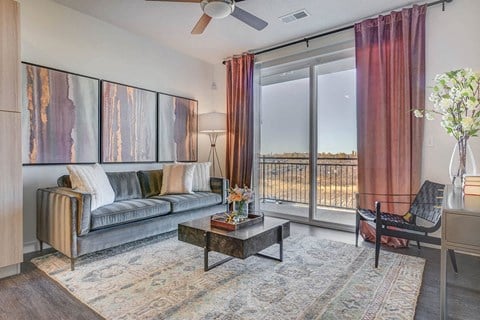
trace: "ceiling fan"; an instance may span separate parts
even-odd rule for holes
[[[145,0],[149,1],[178,2],[195,3],[199,3],[204,13],[191,31],[191,34],[202,34],[210,22],[212,18],[217,19],[225,18],[230,15],[236,18],[255,29],[261,31],[269,24],[267,22],[244,10],[236,6],[237,3],[245,0]]]

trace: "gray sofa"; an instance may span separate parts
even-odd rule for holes
[[[57,180],[58,187],[42,188],[37,190],[37,237],[40,242],[40,249],[46,243],[70,258],[72,271],[77,257],[90,253],[175,230],[179,223],[225,211],[227,203],[228,180],[221,178],[211,178],[210,183],[212,192],[197,192],[193,194],[159,195],[161,189],[163,170],[151,170],[134,172],[114,172],[106,173],[115,193],[115,202],[90,211],[91,194],[77,192],[71,188],[69,176],[62,176]]]

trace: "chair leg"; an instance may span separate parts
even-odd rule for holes
[[[453,268],[455,273],[458,273],[458,269],[457,265],[456,258],[454,250],[450,249],[448,249],[448,253],[449,253]]]
[[[70,258],[71,270],[72,271],[76,270],[75,269],[75,258]]]
[[[375,204],[376,210],[376,228],[375,233],[376,237],[375,246],[375,268],[378,268],[379,258],[380,249],[381,245],[382,226],[381,213],[381,207],[380,202],[377,201]]]
[[[417,241],[417,247],[420,251],[421,248],[420,243],[421,242]]]
[[[381,244],[381,236],[380,231],[379,233],[377,229],[376,231],[376,235],[375,252],[375,268],[378,268],[379,260],[379,256]]]
[[[356,215],[356,226],[355,230],[356,236],[355,246],[358,247],[358,242],[360,223],[360,217],[358,213]]]

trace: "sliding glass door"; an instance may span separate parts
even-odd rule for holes
[[[294,65],[282,65],[261,69],[259,115],[260,121],[259,125],[260,143],[258,163],[258,188],[260,209],[268,214],[287,218],[296,221],[349,229],[354,225],[355,218],[353,210],[355,205],[354,200],[357,184],[355,80],[354,58],[347,58],[320,64],[310,63],[302,68]]]

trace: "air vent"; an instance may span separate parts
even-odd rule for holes
[[[280,17],[279,18],[282,22],[286,23],[290,23],[297,20],[305,18],[309,16],[309,14],[305,9],[301,9],[303,10],[296,11]]]

